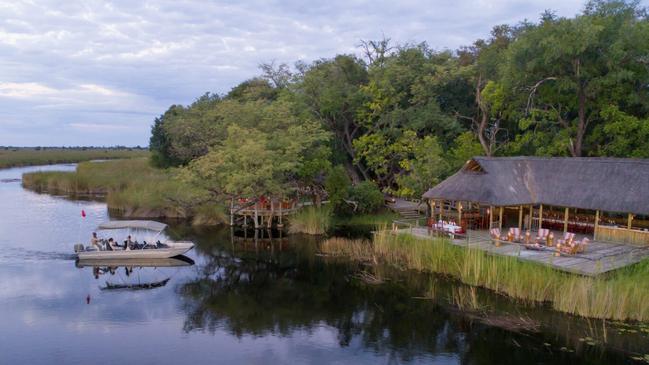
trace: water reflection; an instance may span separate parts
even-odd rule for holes
[[[174,268],[193,265],[195,261],[183,255],[170,258],[149,259],[80,259],[75,262],[76,267],[81,268],[88,267],[92,269],[92,273],[95,279],[99,280],[101,275],[105,277],[109,275],[115,277],[105,281],[105,285],[100,287],[101,290],[138,290],[159,288],[165,286],[171,278],[170,273],[160,272],[164,268]],[[157,276],[154,280],[147,277],[154,277]],[[121,271],[125,275],[118,275]]]
[[[426,362],[480,364],[528,363],[533,360],[558,364],[585,361],[592,364],[607,364],[623,362],[629,357],[615,351],[605,351],[603,346],[580,346],[582,336],[597,336],[596,323],[576,320],[538,306],[527,306],[489,292],[465,286],[444,278],[378,267],[371,268],[325,259],[317,259],[317,242],[306,243],[296,238],[261,241],[253,238],[246,240],[230,232],[231,242],[199,238],[197,249],[204,256],[194,279],[178,286],[182,309],[187,314],[182,329],[188,333],[220,333],[225,331],[238,338],[253,337],[289,337],[298,332],[317,333],[322,327],[334,331],[337,347],[366,352],[397,362]],[[617,346],[623,341],[612,333],[606,341]],[[359,272],[369,272],[375,280],[367,282]],[[637,343],[639,351],[648,344],[645,337]]]

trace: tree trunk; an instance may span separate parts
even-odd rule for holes
[[[491,144],[487,140],[485,136],[486,126],[487,128],[488,115],[483,112],[481,118],[481,120],[477,128],[477,133],[479,141],[484,151],[486,156],[490,157],[492,153]]]
[[[480,121],[477,125],[477,135],[480,143],[485,153],[485,155],[490,157],[492,153],[491,143],[486,139],[485,134],[489,119],[489,111],[488,109],[482,100],[481,96],[481,92],[482,76],[480,75],[477,82],[475,93],[476,91],[475,101],[478,108],[478,112]]]
[[[580,83],[578,91],[578,122],[575,140],[574,140],[571,153],[573,157],[580,157],[582,154],[582,150],[583,140],[586,130],[586,99],[585,92],[583,84]]]

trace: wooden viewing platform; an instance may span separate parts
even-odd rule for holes
[[[580,254],[555,256],[555,251],[550,249],[539,251],[526,249],[523,245],[511,242],[504,242],[499,246],[494,245],[488,231],[469,230],[463,238],[453,238],[448,241],[453,245],[480,250],[496,255],[510,256],[548,266],[558,270],[588,276],[594,276],[622,268],[639,262],[649,257],[649,247],[620,243],[605,242],[596,240],[589,243],[585,252]],[[415,227],[396,229],[397,234],[410,234],[418,238],[432,239],[437,236],[430,235],[428,227]]]
[[[247,227],[249,222],[255,229],[268,228],[272,228],[274,221],[279,229],[283,228],[283,218],[297,212],[306,203],[298,202],[297,200],[283,201],[272,199],[266,199],[268,200],[250,201],[241,200],[235,203],[233,199],[230,208],[230,225],[233,227],[238,219],[243,227]]]

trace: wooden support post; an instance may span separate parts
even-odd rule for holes
[[[258,213],[257,203],[255,203],[254,212],[254,228],[257,229],[259,228]]]
[[[529,217],[528,228],[531,232],[532,231],[533,215],[533,205],[530,205],[529,208]]]
[[[462,218],[462,206],[461,202],[457,202],[458,218],[458,220],[457,225],[462,226],[461,222]]]
[[[244,214],[244,222],[243,227],[246,228],[247,226],[247,214]]]
[[[595,220],[594,225],[594,236],[593,238],[594,240],[597,239],[598,228],[599,224],[599,210],[596,210]]]
[[[490,206],[489,211],[489,229],[491,230],[493,222],[494,206]]]
[[[543,205],[541,204],[539,208],[539,231],[542,227],[543,213]]]
[[[631,229],[632,228],[633,214],[629,213],[628,215],[627,224],[627,229]]]
[[[522,231],[523,219],[523,205],[519,206],[519,218],[518,225],[519,231]]]
[[[569,210],[569,209],[567,206],[564,211],[564,230],[563,228],[564,233],[566,233],[568,229]]]
[[[499,228],[502,232],[503,215],[504,207],[502,206],[500,206],[499,213]]]
[[[233,226],[234,224],[234,198],[231,199],[230,210],[230,226]]]
[[[282,208],[283,202],[283,196],[280,200],[279,205],[279,223],[278,228],[283,228],[282,218],[283,212]]]
[[[431,214],[430,219],[431,217],[433,221],[435,219],[436,205],[436,201],[434,200],[429,200],[430,210],[431,208]]]
[[[440,203],[440,209],[439,220],[442,221],[443,221],[444,204],[444,200],[441,200]]]

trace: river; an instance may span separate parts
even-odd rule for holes
[[[439,277],[382,268],[368,268],[317,255],[318,239],[296,236],[257,241],[234,238],[229,228],[199,230],[179,224],[168,227],[168,236],[194,240],[198,246],[187,255],[195,264],[177,267],[111,268],[78,267],[71,252],[74,242],[87,241],[97,224],[110,218],[104,202],[72,200],[23,190],[18,180],[24,172],[38,170],[72,170],[74,165],[0,169],[0,364],[178,364],[332,364],[608,364],[639,363],[631,358],[641,356],[649,344],[647,333],[618,324],[590,321],[554,312],[541,305],[525,305]],[[107,284],[138,284],[168,279],[166,286],[139,290],[101,290]]]

